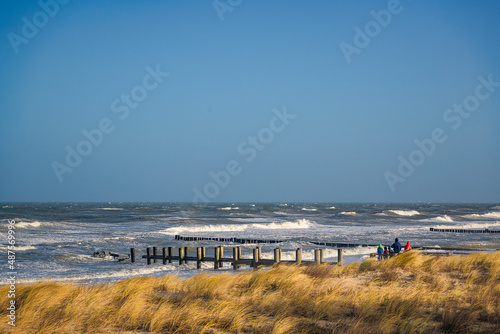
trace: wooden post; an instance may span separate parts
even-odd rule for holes
[[[130,252],[131,263],[135,263],[135,250],[136,249],[132,248],[131,247]]]
[[[223,260],[222,262],[224,248],[222,247],[224,246],[219,246],[220,253],[219,254],[220,258],[219,256],[219,267],[222,268],[223,266]]]
[[[238,248],[238,259],[241,259],[242,258],[241,251],[241,246],[236,247]]]
[[[201,269],[202,257],[202,250],[199,246],[197,249],[197,269]]]
[[[150,256],[151,250],[149,247],[146,249],[146,253],[147,265],[150,265],[151,263],[151,258]]]
[[[320,249],[320,264],[324,263],[324,249]]]
[[[188,255],[188,247],[186,247],[188,246],[184,247],[184,263],[186,263],[187,265],[188,261],[187,259]]]
[[[296,253],[296,264],[300,265],[302,261],[302,248],[297,248]]]
[[[274,263],[278,265],[281,260],[280,248],[275,248],[274,251]]]
[[[218,247],[214,247],[214,270],[218,269],[219,268],[220,252],[220,248]]]
[[[201,247],[202,251],[202,260],[204,260],[206,256],[206,247]]]
[[[238,269],[238,265],[237,262],[239,259],[238,255],[238,251],[237,247],[233,247],[233,270],[237,270]]]
[[[164,246],[162,249],[162,260],[164,266],[167,262],[167,250]]]
[[[341,266],[343,265],[343,249],[338,249],[338,262],[337,264]]]
[[[259,246],[257,247],[258,251],[258,256],[259,262],[262,258],[262,254],[261,247]]]
[[[315,249],[314,251],[314,255],[315,263],[316,265],[320,265],[321,264],[320,259],[320,251],[319,249]]]
[[[172,247],[169,247],[167,248],[168,252],[168,263],[172,263]]]
[[[153,247],[153,262],[156,263],[157,263],[156,254],[157,256],[157,247]]]
[[[179,265],[182,265],[184,258],[184,247],[179,247]]]
[[[253,249],[253,269],[256,270],[258,269],[259,256],[259,252],[258,248],[254,248],[256,249]]]

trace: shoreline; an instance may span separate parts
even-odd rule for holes
[[[130,278],[107,284],[80,285],[75,283],[43,282],[32,284],[20,284],[16,287],[17,315],[16,333],[53,332],[82,333],[106,333],[121,332],[140,333],[177,332],[194,333],[251,332],[255,333],[332,332],[375,332],[389,333],[397,331],[450,332],[475,332],[488,333],[500,330],[500,252],[440,257],[411,251],[384,261],[369,259],[342,267],[324,265],[318,266],[280,266],[268,270],[215,272],[205,271],[188,278],[174,276]],[[7,299],[6,286],[2,286],[0,294],[1,314],[5,316]],[[8,333],[14,332],[4,323],[0,323],[0,331]]]

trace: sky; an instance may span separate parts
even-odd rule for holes
[[[405,0],[361,1],[256,1],[232,0],[200,1],[64,0],[16,1],[0,2],[0,202],[9,202],[289,202],[500,202],[500,43],[500,1]]]

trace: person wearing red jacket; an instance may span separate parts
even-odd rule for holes
[[[408,251],[412,249],[410,245],[410,241],[407,241],[407,242],[404,248],[404,252]]]

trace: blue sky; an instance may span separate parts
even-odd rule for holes
[[[198,192],[198,201],[229,202],[252,201],[331,202],[500,202],[500,85],[500,43],[500,3],[496,1],[248,1],[67,1],[45,0],[40,1],[5,1],[0,4],[0,109],[0,201],[193,201]],[[454,112],[452,106],[466,103],[471,111]],[[358,49],[347,57],[340,45]],[[68,148],[80,156],[67,163]],[[81,132],[85,130],[95,134],[94,144]],[[431,136],[435,129],[442,130],[438,141]],[[429,144],[421,149],[415,140]],[[101,121],[108,133],[100,131]]]

